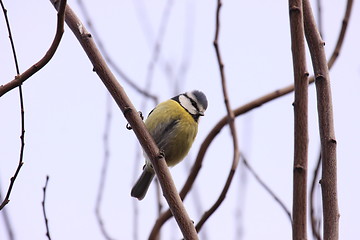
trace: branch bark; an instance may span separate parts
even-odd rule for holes
[[[319,240],[321,240],[320,228],[321,220],[321,216],[319,219],[319,216],[315,216],[315,196],[316,184],[318,180],[318,178],[321,162],[321,154],[319,154],[319,157],[315,168],[313,173],[313,177],[311,185],[310,196],[309,203],[310,201],[310,212],[311,228],[313,235],[314,239]]]
[[[51,240],[51,237],[49,228],[48,219],[47,217],[45,203],[46,205],[46,192],[48,184],[49,178],[48,174],[46,177],[45,187],[44,185],[43,190],[43,199],[41,203],[42,205],[43,215],[45,223],[46,231],[46,237],[49,239],[47,240]]]
[[[339,214],[338,205],[337,182],[337,172],[336,143],[333,116],[332,101],[329,71],[326,61],[324,46],[325,45],[319,33],[313,16],[311,6],[309,0],[304,0],[304,19],[305,35],[308,43],[314,70],[316,90],[317,94],[317,101],[321,147],[322,167],[322,177],[321,182],[323,202],[324,230],[324,239],[331,240],[337,240],[339,236]]]
[[[121,77],[124,82],[125,82],[135,90],[142,95],[153,100],[156,105],[158,102],[158,97],[150,93],[151,92],[146,90],[149,88],[142,88],[135,83],[115,62],[115,61],[110,55],[95,27],[89,14],[83,2],[83,0],[78,0],[77,2],[79,6],[81,12],[84,17],[86,22],[89,29],[92,33],[92,36],[96,39],[97,45],[100,51],[103,55],[107,63],[114,71],[117,75]]]
[[[25,144],[25,125],[24,108],[22,88],[22,83],[27,79],[38,71],[49,62],[55,53],[58,46],[61,40],[64,30],[64,13],[66,4],[66,0],[62,0],[59,5],[58,9],[57,20],[57,28],[55,36],[51,46],[43,58],[23,73],[19,75],[19,69],[15,49],[10,29],[10,25],[6,14],[6,10],[1,0],[1,5],[6,19],[7,25],[15,62],[17,75],[14,80],[11,81],[4,85],[0,85],[0,97],[9,91],[15,88],[15,87],[19,87],[20,102],[21,114],[21,137],[20,135],[21,142],[20,155],[18,165],[13,176],[10,179],[10,183],[6,195],[4,199],[0,205],[0,211],[9,203],[10,199],[10,195],[17,177],[23,165],[23,156]]]
[[[57,8],[58,12],[58,16],[56,33],[53,41],[50,47],[42,59],[41,59],[24,72],[22,74],[15,76],[15,78],[11,81],[5,84],[0,86],[0,97],[11,90],[19,86],[25,81],[42,68],[49,62],[54,55],[61,41],[64,30],[64,8],[60,8],[63,4],[62,3],[66,4],[66,0],[61,1],[59,0],[60,4],[59,3]]]
[[[190,219],[182,202],[178,194],[166,163],[157,146],[145,126],[144,123],[122,87],[111,72],[104,59],[101,55],[95,43],[90,34],[69,6],[67,6],[65,12],[65,20],[67,24],[77,38],[87,55],[93,65],[93,69],[98,75],[105,85],[131,126],[145,152],[151,161],[163,191],[163,194],[172,212],[185,239],[189,240],[198,239],[193,223]],[[56,9],[56,0],[50,0]]]
[[[290,27],[291,33],[291,45],[293,62],[294,80],[294,92],[295,98],[293,106],[294,106],[294,155],[293,178],[293,218],[292,233],[293,239],[304,240],[302,239],[307,239],[307,176],[308,154],[308,73],[306,69],[306,62],[304,36],[303,11],[302,0],[289,0]]]
[[[224,116],[213,128],[209,133],[201,145],[194,164],[188,177],[185,183],[180,192],[180,197],[184,200],[191,188],[197,176],[200,171],[204,157],[208,148],[212,142],[221,130],[228,124],[227,120],[227,116]],[[294,91],[294,84],[276,90],[255,99],[233,110],[236,117],[242,115],[259,107],[275,99],[286,95]],[[352,7],[353,0],[348,0],[345,14],[342,21],[342,26],[338,38],[336,46],[328,62],[328,68],[331,69],[334,64],[339,56],[346,33],[348,24],[350,18]],[[163,213],[156,221],[151,232],[150,236],[157,234],[163,224],[172,216],[169,209]],[[309,84],[314,83],[315,79],[313,75],[309,79]]]
[[[205,211],[205,212],[198,223],[197,222],[196,229],[198,233],[203,225],[218,208],[224,200],[232,182],[233,178],[239,162],[240,153],[238,145],[237,134],[235,123],[235,115],[232,109],[231,110],[230,102],[227,91],[226,81],[224,67],[224,63],[223,63],[220,51],[218,39],[219,39],[220,25],[220,12],[222,5],[222,0],[217,0],[216,21],[216,25],[215,38],[213,43],[215,49],[221,77],[221,81],[223,93],[224,101],[227,113],[227,120],[229,125],[233,143],[233,154],[232,165],[229,172],[228,176],[222,191],[218,198],[209,210]]]

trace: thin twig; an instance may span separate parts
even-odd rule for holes
[[[169,21],[169,19],[173,4],[174,0],[167,0],[161,17],[160,24],[158,32],[155,43],[153,47],[153,48],[150,60],[148,66],[146,77],[146,81],[149,88],[148,89],[152,86],[149,85],[154,81],[152,81],[155,67],[159,59],[161,53],[162,43],[164,37],[166,32],[166,28]]]
[[[321,147],[322,167],[322,175],[321,184],[323,200],[324,239],[331,240],[337,240],[339,237],[339,218],[337,180],[337,161],[336,150],[337,142],[335,136],[333,109],[331,91],[329,69],[327,65],[324,45],[325,45],[318,31],[313,15],[310,3],[308,0],[303,0],[305,36],[309,47],[315,77],[315,81],[317,96],[317,104]]]
[[[95,207],[95,212],[96,218],[102,234],[103,234],[104,238],[108,240],[112,240],[113,239],[109,234],[106,229],[104,221],[101,214],[101,210],[102,198],[103,198],[106,181],[108,165],[109,165],[110,154],[109,145],[109,138],[111,125],[112,113],[111,109],[112,105],[112,101],[111,97],[107,92],[106,109],[106,115],[104,132],[103,137],[103,146],[104,148],[103,163],[101,171],[99,184]]]
[[[224,116],[213,128],[208,134],[201,145],[197,156],[187,180],[179,193],[182,200],[184,200],[191,188],[202,166],[202,162],[206,153],[208,148],[218,134],[227,124],[227,116]],[[233,110],[236,117],[244,114],[272,101],[273,100],[286,95],[294,91],[294,84],[273,91],[249,102]],[[343,16],[342,24],[335,49],[334,49],[329,61],[328,64],[330,70],[338,58],[342,47],[344,38],[347,30],[348,23],[351,13],[353,0],[348,0],[346,9],[344,17]],[[150,235],[156,235],[164,223],[172,216],[170,210],[168,209],[156,220]],[[309,84],[314,83],[314,75],[309,78]]]
[[[331,69],[333,65],[340,53],[343,43],[344,37],[345,39],[345,34],[347,30],[348,23],[350,18],[353,4],[353,0],[348,0],[347,3],[345,13],[342,22],[342,24],[338,39],[334,50],[328,62],[328,68]]]
[[[150,59],[148,65],[148,67],[146,75],[146,89],[150,89],[153,82],[154,71],[157,63],[161,55],[162,43],[165,36],[166,31],[174,1],[172,0],[167,0],[163,9],[159,27],[155,42],[152,51]],[[157,177],[155,180],[156,193],[156,197],[158,214],[160,216],[163,207],[161,201],[161,189]],[[160,240],[160,232],[155,238],[156,240]]]
[[[4,85],[0,85],[0,97],[7,92],[16,87],[19,86],[20,103],[21,111],[21,137],[20,135],[21,143],[20,156],[18,165],[13,177],[10,178],[10,184],[6,195],[3,201],[0,206],[0,211],[10,200],[10,195],[15,181],[18,175],[23,164],[23,156],[25,143],[24,139],[25,135],[24,118],[24,107],[22,89],[21,84],[28,78],[47,64],[54,54],[60,42],[63,32],[65,5],[66,7],[66,0],[62,0],[60,4],[58,16],[57,31],[53,42],[50,48],[43,58],[37,63],[20,75],[13,40],[11,33],[10,26],[7,17],[7,12],[1,0],[1,3],[7,23],[9,35],[14,56],[17,74],[15,79]]]
[[[132,239],[134,240],[138,240],[139,238],[139,206],[138,208],[139,201],[138,201],[134,198],[132,199],[133,211],[133,227],[132,232],[133,230],[133,235]],[[137,160],[144,158],[142,153],[141,147],[138,146],[138,144],[136,144],[136,147],[138,147],[134,159],[135,164],[133,174],[133,179],[135,179],[133,182],[135,182],[137,176],[138,178],[138,170],[140,161]],[[145,101],[144,101],[143,104],[147,102]],[[141,109],[143,109],[142,106]]]
[[[203,197],[199,191],[199,186],[194,183],[194,185],[192,187],[192,204],[194,205],[194,209],[196,210],[197,215],[201,216],[203,214],[204,210],[204,206],[202,203],[202,197]],[[206,240],[209,239],[207,232],[205,227],[204,227],[201,232],[201,236],[200,234],[202,240]],[[191,165],[190,161],[184,161],[185,170],[186,172],[190,172],[191,170]],[[187,157],[189,158],[193,158],[192,157],[188,155]]]
[[[217,200],[208,211],[206,211],[196,226],[196,231],[197,229],[198,233],[203,225],[207,220],[218,208],[224,200],[232,182],[232,180],[238,165],[240,154],[238,145],[237,134],[235,125],[234,121],[235,117],[230,105],[230,101],[228,96],[225,75],[224,69],[224,65],[222,60],[218,42],[219,33],[220,29],[220,11],[222,4],[221,0],[218,0],[217,8],[216,13],[216,30],[214,44],[215,49],[219,66],[221,77],[222,88],[223,92],[224,100],[227,112],[227,118],[231,133],[233,142],[233,156],[232,165],[227,179],[224,187],[220,195]]]
[[[16,53],[15,46],[12,35],[11,30],[10,23],[8,19],[7,13],[7,9],[5,7],[2,1],[3,0],[0,0],[0,2],[3,12],[7,28],[8,32],[8,36],[10,41],[11,46],[14,60],[15,67],[17,75],[21,74],[20,73],[17,57]]]
[[[7,208],[3,208],[0,215],[2,215],[4,220],[5,227],[8,239],[10,240],[14,240],[15,238],[13,227],[13,225],[11,223],[8,213]],[[0,190],[0,201],[2,201],[2,195]]]
[[[178,194],[174,183],[164,157],[160,152],[156,144],[145,126],[143,121],[122,87],[109,68],[89,32],[68,5],[66,8],[65,20],[67,24],[77,38],[93,65],[93,69],[97,74],[109,91],[130,125],[131,126],[145,153],[149,158],[153,166],[162,188],[164,196],[173,214],[184,237],[189,240],[198,239],[198,236],[191,220]],[[56,0],[49,0],[54,4]]]
[[[20,137],[21,141],[20,154],[18,165],[13,176],[10,180],[10,185],[7,191],[7,193],[5,197],[0,206],[0,210],[4,208],[4,206],[11,200],[9,200],[13,185],[23,164],[23,155],[25,143],[25,123],[24,106],[22,88],[23,87],[19,86],[19,95],[20,105],[21,127],[21,133]],[[5,20],[7,26],[8,34],[13,55],[15,67],[16,69],[16,74],[19,75],[19,67],[14,43],[11,31],[10,23],[7,15],[7,11],[2,1],[3,0],[0,0],[0,2],[3,12]]]
[[[322,0],[318,0],[316,1],[317,7],[317,12],[318,26],[319,32],[322,38],[324,38],[323,31],[323,23],[322,19],[323,21],[322,12]]]
[[[86,23],[88,27],[92,33],[92,35],[96,41],[98,46],[106,61],[113,70],[131,87],[139,93],[144,96],[151,99],[156,103],[158,101],[157,96],[156,96],[152,94],[148,91],[148,88],[143,89],[139,86],[118,66],[110,55],[106,48],[91,19],[90,15],[85,6],[85,5],[82,0],[77,0],[78,5],[85,19]]]
[[[157,36],[152,50],[152,54],[151,59],[148,65],[148,68],[146,76],[146,85],[145,89],[150,89],[153,81],[153,74],[155,66],[161,56],[161,44],[163,40],[165,34],[166,28],[170,14],[172,5],[173,7],[173,0],[167,1],[163,11]],[[159,183],[157,178],[155,178],[156,196],[158,209],[158,215],[160,216],[163,206],[161,200],[161,192]],[[134,201],[133,207],[134,215],[134,230],[133,234],[135,239],[139,238],[138,237],[137,231],[138,225],[138,213],[137,202]],[[141,105],[141,109],[145,109],[147,102],[145,98]],[[153,236],[153,237],[149,239],[160,239],[159,233],[157,236]],[[137,170],[134,173],[134,178],[137,177]],[[154,105],[158,104],[157,97]],[[146,15],[139,14],[139,16],[144,17]],[[136,156],[136,160],[138,160],[138,153]]]
[[[45,186],[43,188],[43,196],[42,205],[43,215],[45,223],[46,229],[46,235],[49,240],[51,240],[50,232],[49,229],[48,220],[46,212],[45,204],[46,200],[46,192],[49,179],[49,177],[47,174],[46,179]]]
[[[308,75],[306,64],[306,59],[304,35],[304,30],[303,11],[302,0],[289,0],[289,10],[291,41],[291,46],[293,63],[294,83],[294,152],[293,175],[293,218],[292,233],[293,239],[298,240],[307,239],[307,177],[308,155]]]
[[[241,154],[243,161],[242,161],[244,165],[249,171],[257,181],[273,198],[280,206],[283,209],[287,216],[290,222],[291,225],[292,223],[292,219],[290,210],[287,208],[285,204],[271,189],[260,177],[255,171],[244,156],[245,155]]]
[[[48,62],[51,58],[53,54],[51,55],[50,51],[52,48],[54,53],[60,41],[62,35],[63,29],[64,17],[64,13],[66,2],[65,0],[60,2],[61,6],[58,15],[58,19],[57,32],[53,43],[43,59],[41,59],[38,63],[34,65],[34,69],[30,68],[22,74],[20,75],[16,54],[15,47],[12,36],[9,22],[7,16],[7,11],[4,6],[2,2],[0,2],[3,10],[7,25],[10,40],[14,58],[16,69],[17,74],[14,80],[4,85],[0,85],[0,97],[7,92],[14,88],[18,86],[19,88],[20,103],[21,113],[21,135],[20,137],[21,141],[21,145],[19,161],[17,168],[13,176],[10,180],[10,184],[6,195],[3,201],[0,206],[0,211],[10,200],[10,195],[15,181],[18,175],[23,164],[23,157],[25,142],[25,131],[24,108],[22,86],[23,81],[24,81],[36,72]],[[57,45],[54,44],[55,40],[57,40]],[[59,30],[62,29],[62,31]]]
[[[19,86],[25,81],[42,68],[49,62],[55,53],[60,43],[64,30],[64,14],[65,10],[66,0],[58,0],[60,1],[59,6],[59,10],[57,16],[57,27],[55,36],[53,41],[50,47],[43,57],[36,63],[20,75],[19,74],[11,81],[5,84],[0,86],[0,97],[14,88]]]
[[[310,214],[311,224],[311,228],[313,235],[313,236],[316,240],[320,240],[322,239],[321,236],[319,226],[320,228],[320,220],[319,218],[315,216],[315,206],[314,208],[315,200],[315,195],[316,185],[318,182],[319,171],[321,166],[321,154],[319,154],[319,157],[316,166],[314,170],[313,176],[310,193]]]

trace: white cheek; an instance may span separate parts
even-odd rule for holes
[[[182,106],[188,111],[192,114],[197,114],[197,110],[192,104],[190,100],[186,97],[182,95],[179,96],[179,101]]]

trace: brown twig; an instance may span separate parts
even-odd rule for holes
[[[292,233],[293,239],[300,240],[307,239],[307,177],[308,155],[308,73],[306,67],[305,47],[304,36],[304,30],[303,11],[302,0],[289,0],[289,12],[291,36],[291,46],[293,63],[294,81],[294,93],[295,97],[293,105],[294,107],[294,154],[293,177],[293,218]]]
[[[208,134],[202,143],[191,171],[185,183],[180,192],[180,197],[184,200],[191,188],[202,166],[202,162],[208,148],[212,142],[218,134],[227,124],[227,116],[224,116],[213,128]],[[294,91],[294,86],[293,84],[277,90],[276,90],[251,101],[246,104],[234,109],[234,113],[236,117],[242,115],[259,107],[273,100],[286,95]],[[343,42],[347,29],[348,23],[351,13],[353,0],[348,0],[345,14],[342,21],[342,24],[335,49],[334,49],[329,61],[328,64],[329,70],[338,58],[340,52],[342,47]],[[168,209],[156,220],[151,232],[150,236],[155,235],[160,229],[163,224],[172,216],[170,210]],[[314,83],[314,75],[309,78],[309,84]]]
[[[98,75],[113,97],[119,108],[120,108],[128,122],[132,128],[144,151],[149,158],[153,166],[162,188],[164,197],[165,197],[172,212],[185,239],[198,239],[197,233],[177,192],[176,188],[172,179],[164,157],[160,152],[154,141],[145,126],[143,121],[138,114],[135,108],[126,94],[124,90],[110,70],[90,34],[69,6],[66,6],[65,19],[67,24],[77,38],[93,65],[93,69]],[[55,0],[50,1],[55,5]]]
[[[26,71],[20,75],[19,70],[15,49],[9,23],[7,16],[7,12],[1,0],[1,5],[3,10],[7,25],[10,40],[14,57],[17,74],[15,79],[4,85],[0,85],[0,97],[7,92],[14,88],[18,86],[19,88],[20,101],[21,115],[21,135],[20,137],[21,141],[21,145],[19,161],[17,168],[14,174],[10,179],[10,184],[5,197],[0,206],[0,211],[10,200],[10,195],[16,179],[18,175],[23,164],[23,157],[25,142],[25,131],[24,108],[22,88],[22,83],[28,78],[43,67],[51,58],[55,52],[58,45],[59,45],[62,35],[63,31],[64,17],[64,13],[66,2],[66,0],[61,1],[58,16],[57,31],[53,43],[50,48],[46,54],[41,60]]]
[[[13,225],[11,223],[7,210],[7,208],[3,208],[0,215],[4,216],[3,217],[5,228],[7,234],[7,238],[10,240],[14,240],[15,238],[14,232],[13,229]],[[0,190],[0,201],[2,201],[2,195]]]
[[[242,161],[244,165],[257,181],[273,198],[280,206],[284,211],[288,217],[291,224],[292,224],[292,219],[290,210],[286,207],[285,203],[281,200],[260,177],[255,171],[244,156],[245,155],[241,154],[243,161]]]
[[[324,38],[323,31],[323,23],[322,19],[323,21],[322,12],[322,0],[317,0],[316,2],[317,8],[317,12],[318,26],[319,32],[322,37],[323,38]]]
[[[203,225],[207,220],[218,208],[224,200],[231,184],[234,175],[238,165],[240,154],[239,150],[236,130],[234,121],[235,117],[230,105],[230,102],[227,91],[225,75],[224,69],[224,65],[222,60],[218,42],[219,33],[220,29],[220,12],[222,4],[221,0],[218,0],[217,8],[216,13],[216,28],[214,44],[215,49],[220,71],[221,77],[222,88],[223,92],[224,100],[227,112],[227,120],[230,127],[233,143],[233,156],[232,165],[227,179],[224,187],[220,195],[217,200],[208,211],[206,211],[196,226],[196,231],[197,229],[198,233]]]
[[[7,10],[4,5],[2,1],[3,0],[0,0],[0,2],[3,12],[7,28],[8,32],[8,36],[10,41],[11,46],[14,60],[15,67],[17,75],[21,74],[20,73],[17,57],[16,53],[15,46],[12,35],[11,30],[10,23],[7,14]]]
[[[166,31],[166,27],[170,16],[171,10],[173,6],[173,0],[167,0],[161,17],[160,24],[157,37],[156,38],[155,43],[152,50],[151,57],[149,62],[147,71],[146,75],[147,89],[150,89],[154,73],[154,70],[160,56],[161,52],[162,45],[162,41],[165,35]]]
[[[110,240],[114,239],[111,237],[106,229],[104,221],[101,214],[101,210],[102,198],[103,198],[106,181],[107,172],[110,156],[109,141],[109,137],[111,125],[112,113],[111,109],[112,105],[112,101],[111,97],[108,93],[107,95],[106,106],[106,113],[105,126],[103,136],[103,144],[104,150],[103,163],[101,171],[99,184],[95,207],[95,213],[98,224],[100,228],[101,232],[105,239]]]
[[[321,164],[321,154],[319,154],[319,157],[316,166],[314,170],[313,176],[310,193],[310,214],[311,224],[311,228],[313,235],[313,237],[317,240],[321,240],[321,235],[319,230],[320,224],[320,219],[318,219],[315,215],[315,209],[314,205],[315,201],[315,196],[316,184],[318,181],[318,177]]]
[[[148,88],[143,89],[139,86],[118,66],[110,55],[105,46],[100,36],[97,32],[96,28],[95,28],[90,16],[82,0],[77,0],[77,2],[82,13],[84,15],[85,21],[92,34],[92,35],[96,41],[98,46],[106,61],[113,70],[130,86],[139,93],[144,96],[151,99],[155,102],[156,104],[158,100],[156,96],[147,91]]]
[[[50,232],[49,229],[48,220],[46,212],[45,204],[46,198],[46,192],[49,179],[49,176],[46,176],[46,180],[45,185],[43,188],[43,196],[42,205],[43,215],[45,223],[46,229],[46,235],[49,240],[51,240]]]
[[[21,117],[21,133],[20,138],[21,140],[20,155],[17,168],[13,176],[10,180],[10,184],[5,197],[0,206],[0,210],[2,210],[9,201],[10,196],[13,186],[14,183],[23,164],[23,156],[25,144],[25,122],[24,107],[23,94],[21,84],[19,87],[20,113]],[[11,31],[10,24],[7,14],[7,11],[2,1],[0,0],[0,2],[3,12],[5,20],[7,26],[8,34],[13,55],[16,70],[16,74],[19,75],[19,71],[20,72],[14,43]]]
[[[57,15],[57,27],[55,36],[53,41],[50,47],[46,53],[43,58],[41,58],[38,62],[31,66],[31,67],[21,74],[16,76],[13,80],[5,84],[0,86],[0,97],[14,88],[19,86],[25,81],[42,68],[49,62],[55,53],[60,43],[64,30],[64,13],[66,0],[58,0],[60,1],[58,14]]]
[[[341,48],[343,44],[343,42],[347,28],[348,24],[351,14],[353,4],[353,0],[348,0],[347,3],[345,13],[342,22],[342,24],[339,36],[337,42],[336,46],[328,62],[328,68],[331,69],[336,60],[340,53]]]
[[[167,0],[164,9],[163,9],[161,18],[159,28],[152,51],[150,59],[148,65],[146,76],[146,89],[150,89],[153,82],[154,70],[157,63],[160,57],[161,53],[162,46],[162,42],[164,38],[166,32],[166,28],[169,21],[170,14],[173,6],[173,0]],[[158,205],[158,213],[160,217],[160,215],[162,210],[161,195],[161,191],[159,185],[157,177],[155,180],[157,207]],[[153,239],[160,240],[160,233]]]
[[[324,239],[331,240],[337,240],[339,237],[339,216],[338,203],[337,180],[337,175],[336,140],[333,119],[332,100],[330,82],[329,70],[327,65],[324,47],[324,43],[318,31],[312,12],[311,6],[308,0],[304,0],[303,6],[304,8],[304,18],[305,34],[308,44],[313,65],[317,97],[317,101],[319,124],[320,139],[321,145],[322,167],[322,177],[321,182],[323,201],[324,231]]]

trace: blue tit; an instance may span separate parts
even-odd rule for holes
[[[150,112],[148,117],[145,122],[146,127],[159,148],[164,154],[168,166],[171,167],[180,162],[188,153],[197,134],[198,128],[198,123],[200,116],[204,116],[204,113],[207,108],[208,104],[206,96],[200,91],[195,90],[193,91],[184,93],[176,96],[166,101],[159,104]],[[145,164],[141,175],[131,190],[131,196],[141,200],[144,198],[152,180],[153,180],[155,173],[151,163],[147,156],[145,156]]]

